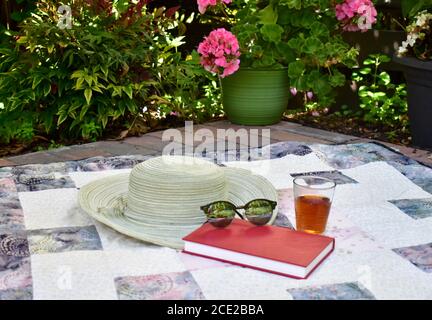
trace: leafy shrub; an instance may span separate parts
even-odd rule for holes
[[[359,86],[358,93],[360,101],[360,114],[365,121],[377,124],[381,124],[388,127],[399,128],[401,127],[406,128],[408,125],[408,115],[407,117],[408,107],[406,97],[407,93],[405,84],[393,84],[390,76],[387,72],[380,69],[380,65],[391,60],[388,56],[377,54],[373,54],[363,61],[362,65],[359,69],[354,71],[352,75],[352,79],[357,82]]]
[[[3,45],[0,50],[0,100],[3,104],[0,114],[0,137],[5,143],[12,139],[31,139],[34,134],[43,132],[51,137],[65,139],[94,139],[102,135],[105,130],[118,126],[130,126],[138,117],[161,118],[171,113],[200,120],[203,116],[198,115],[206,104],[211,114],[220,112],[213,100],[217,90],[208,86],[210,76],[204,74],[193,59],[184,61],[177,49],[182,43],[182,37],[173,37],[171,33],[179,24],[174,17],[175,9],[158,8],[151,12],[147,11],[145,0],[133,1],[82,0],[74,1],[72,29],[58,27],[57,1],[47,1],[39,3],[35,13],[25,21],[19,33],[5,32],[13,46]]]
[[[287,1],[283,0],[266,1],[250,0],[236,14],[237,21],[232,29],[239,41],[242,55],[240,58],[242,67],[267,68],[275,68],[288,67],[288,74],[290,79],[291,87],[303,92],[312,91],[318,99],[320,105],[327,106],[334,102],[334,92],[333,87],[342,86],[345,82],[345,76],[337,69],[341,65],[352,67],[356,62],[357,50],[352,48],[341,39],[339,25],[335,15],[334,1],[326,0]]]

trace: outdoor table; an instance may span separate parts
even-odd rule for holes
[[[325,234],[336,239],[335,251],[305,280],[298,280],[190,255],[168,248],[161,247],[129,238],[93,220],[78,206],[77,197],[80,187],[95,179],[119,173],[129,172],[134,165],[149,157],[139,155],[135,156],[99,157],[59,163],[29,165],[0,168],[0,299],[259,299],[432,299],[432,169],[397,152],[375,143],[366,143],[331,145],[282,142],[261,148],[259,153],[251,154],[249,161],[228,161],[224,165],[249,169],[266,177],[279,192],[279,210],[276,224],[291,229],[295,224],[294,203],[292,191],[293,178],[299,174],[318,174],[337,181],[334,200]],[[221,153],[205,155],[211,159],[221,160]],[[260,245],[252,239],[250,245]]]

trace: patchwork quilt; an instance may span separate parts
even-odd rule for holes
[[[337,185],[326,234],[336,238],[336,251],[306,280],[298,280],[189,255],[170,249],[131,239],[91,219],[77,204],[77,194],[80,187],[95,179],[123,172],[129,172],[134,165],[148,158],[144,156],[97,157],[79,161],[0,168],[0,299],[259,299],[432,299],[432,169],[383,146],[373,143],[329,145],[282,142],[265,147],[248,155],[232,154],[237,161],[226,161],[229,153],[206,154],[202,155],[222,165],[245,168],[263,175],[271,181],[279,193],[277,225],[289,228],[295,227],[295,220],[292,184],[294,177],[300,174],[319,174],[335,180]]]

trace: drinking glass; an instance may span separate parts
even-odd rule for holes
[[[336,184],[335,182],[329,179],[317,176],[299,176],[294,179],[294,196],[295,200],[296,228],[297,230],[315,234],[321,234],[325,231],[333,197]]]

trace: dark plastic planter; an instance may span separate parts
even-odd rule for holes
[[[234,74],[222,79],[222,84],[223,106],[228,119],[235,124],[248,125],[270,125],[279,122],[288,105],[289,89],[289,83],[287,69],[271,70],[241,69]]]
[[[408,100],[408,105],[411,131],[414,145],[423,148],[432,149],[432,61],[424,61],[410,57],[400,57],[394,56],[393,61],[401,66],[407,82]]]

